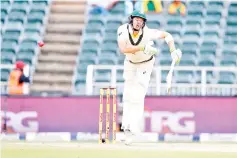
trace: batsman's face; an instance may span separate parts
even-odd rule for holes
[[[139,30],[143,27],[144,21],[142,18],[138,17],[134,17],[133,20],[133,27],[137,30]]]

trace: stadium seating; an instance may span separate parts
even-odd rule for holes
[[[165,12],[160,14],[147,14],[147,25],[152,28],[156,28],[170,32],[174,36],[176,46],[180,48],[183,52],[183,57],[179,65],[182,66],[237,66],[237,12],[237,3],[229,1],[186,1],[187,13],[185,17],[169,15]],[[2,64],[12,64],[17,60],[22,60],[34,67],[35,62],[37,59],[37,41],[40,40],[44,32],[44,25],[48,13],[49,1],[45,0],[27,0],[23,1],[11,0],[2,0],[1,3],[1,61]],[[109,15],[89,15],[83,33],[81,45],[77,59],[77,65],[75,69],[74,80],[75,94],[85,94],[85,89],[87,70],[87,66],[91,64],[110,65],[122,65],[125,57],[119,51],[117,44],[117,28],[122,24],[128,21],[127,17],[124,10],[125,6],[124,1],[119,1],[110,11]],[[207,83],[218,83],[222,84],[233,83],[237,83],[237,74],[227,72],[207,73]],[[201,83],[200,72],[180,72],[175,72],[175,82],[180,83]],[[157,58],[156,65],[168,66],[171,62],[169,51],[166,43],[162,40],[155,42],[155,46],[161,50],[161,54]],[[94,81],[99,82],[107,82],[111,81],[111,71],[97,70],[94,75]],[[5,69],[1,69],[1,81],[7,81],[9,70]],[[123,82],[122,71],[118,69],[116,78],[117,82]],[[162,72],[162,82],[164,82],[168,71]],[[170,2],[164,2],[167,4]]]
[[[149,14],[147,16],[148,20],[147,25],[153,28],[160,28],[169,32],[173,35],[176,40],[177,47],[180,47],[184,54],[179,66],[237,66],[237,50],[236,46],[237,42],[236,38],[237,34],[237,4],[233,2],[229,3],[224,1],[186,1],[187,13],[186,17],[183,17],[168,15],[164,13],[159,15]],[[109,15],[103,17],[96,15],[89,15],[88,21],[84,33],[82,44],[78,58],[80,59],[77,64],[78,68],[75,74],[76,93],[83,90],[80,88],[84,86],[85,82],[80,80],[86,74],[81,74],[80,72],[86,73],[86,68],[88,64],[117,65],[123,64],[124,56],[119,53],[116,42],[116,30],[121,24],[127,22],[127,17],[123,19],[121,15],[125,15],[124,10],[125,6],[123,2],[119,2],[111,11]],[[220,72],[220,74],[212,73],[207,72],[207,83],[219,83],[223,84],[230,83],[236,83],[237,74],[231,74],[224,72]],[[175,73],[176,83],[201,83],[200,72],[181,71]],[[161,53],[157,58],[156,65],[170,65],[171,61],[167,45],[163,41],[155,44],[161,49]],[[98,70],[95,73],[95,81],[100,82],[110,82],[111,72]],[[117,72],[117,82],[123,82],[122,71]],[[168,72],[164,71],[162,74],[162,82],[165,82],[165,79]],[[227,15],[224,14],[227,9]],[[77,85],[81,82],[81,86]],[[90,33],[90,38],[87,34]],[[100,38],[94,38],[98,36]]]
[[[30,65],[34,68],[35,61],[36,61],[38,52],[37,48],[37,42],[41,39],[44,32],[44,26],[47,15],[46,15],[48,11],[49,1],[45,0],[31,0],[33,1],[27,0],[21,1],[17,0],[13,1],[7,0],[1,0],[1,22],[2,26],[1,31],[2,38],[1,39],[1,64],[13,64],[17,60],[22,60],[26,63]],[[1,81],[7,81],[9,73],[9,69],[7,72],[4,68],[1,72]]]

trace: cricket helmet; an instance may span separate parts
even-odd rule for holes
[[[132,12],[129,18],[130,18],[130,23],[134,17],[139,17],[143,19],[145,23],[147,21],[146,17],[147,16],[139,11],[136,10]]]

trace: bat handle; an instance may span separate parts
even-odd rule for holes
[[[176,61],[172,60],[171,69],[174,68],[175,64],[175,62]]]

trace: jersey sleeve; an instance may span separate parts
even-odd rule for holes
[[[150,37],[152,40],[156,40],[164,37],[161,36],[163,35],[163,31],[161,31],[157,29],[149,29],[149,33]]]
[[[29,83],[30,81],[29,77],[27,77],[23,74],[20,76],[19,83],[23,83],[24,82]]]
[[[117,38],[118,42],[120,40],[126,40],[126,33],[124,27],[124,25],[120,26],[117,30]]]

